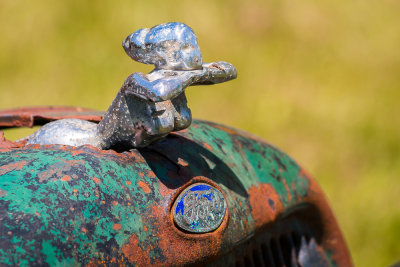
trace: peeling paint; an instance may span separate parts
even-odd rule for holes
[[[9,265],[29,265],[38,264],[43,266],[72,265],[98,266],[103,265],[182,265],[214,260],[219,255],[224,255],[256,234],[261,229],[274,222],[299,204],[310,203],[320,210],[327,233],[322,245],[334,261],[343,265],[350,262],[349,254],[339,229],[323,195],[315,181],[294,161],[281,151],[259,139],[234,129],[212,123],[195,120],[186,131],[172,134],[145,149],[134,149],[121,153],[113,151],[102,151],[89,146],[76,147],[60,146],[27,146],[2,149],[0,155],[0,215],[2,221],[0,239],[0,262]],[[221,190],[227,202],[227,215],[219,228],[212,232],[203,234],[189,234],[176,228],[171,217],[171,210],[175,199],[189,184],[205,182]]]

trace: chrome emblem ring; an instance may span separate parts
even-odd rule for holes
[[[226,210],[226,202],[224,196],[219,190],[208,184],[204,183],[197,183],[188,187],[179,195],[174,204],[172,210],[175,223],[184,230],[194,233],[203,233],[210,232],[218,228],[221,224],[224,218]]]

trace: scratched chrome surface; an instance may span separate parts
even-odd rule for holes
[[[99,147],[98,140],[96,137],[96,132],[97,124],[92,122],[87,121],[78,119],[64,119],[49,123],[45,125],[38,131],[29,137],[28,144],[59,144],[77,146],[86,144],[90,144],[96,147]]]
[[[49,123],[27,138],[27,144],[63,144],[75,146],[89,144],[101,149],[143,147],[165,136],[172,131],[178,131],[186,128],[191,124],[192,118],[185,94],[185,90],[189,85],[214,84],[236,79],[237,71],[232,64],[222,61],[210,63],[203,63],[196,36],[191,28],[182,23],[173,22],[158,25],[151,28],[141,29],[129,35],[123,42],[124,51],[134,60],[147,64],[153,64],[156,68],[147,74],[137,72],[130,75],[123,84],[116,97],[98,125],[90,125],[83,121],[79,123],[68,119]]]
[[[212,231],[218,228],[221,224],[224,218],[226,210],[226,202],[222,193],[217,189],[212,186],[205,183],[196,183],[185,189],[177,198],[173,206],[172,212],[175,223],[181,228],[189,232],[198,233],[204,233]]]

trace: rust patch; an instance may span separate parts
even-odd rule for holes
[[[205,142],[203,142],[203,146],[209,150],[212,151],[213,150],[211,145],[210,145]]]
[[[228,133],[232,135],[238,135],[238,131],[228,127],[222,125],[216,124],[214,125],[213,123],[213,127],[214,127],[218,129]]]
[[[96,184],[100,184],[101,182],[101,180],[99,178],[95,177],[92,178],[93,180]]]
[[[149,266],[151,265],[151,261],[149,257],[150,247],[146,250],[142,250],[139,246],[139,242],[138,238],[135,233],[130,238],[128,243],[124,244],[122,248],[122,251],[124,255],[129,261],[131,263],[135,263],[133,262],[140,263],[139,266]]]
[[[14,142],[6,139],[3,132],[1,130],[0,133],[0,149],[4,149],[17,148],[22,147],[26,144],[26,140],[23,140],[19,142]]]
[[[84,160],[63,160],[63,161],[53,164],[49,169],[44,171],[39,174],[38,173],[39,178],[39,182],[43,182],[54,178],[61,179],[58,177],[62,177],[61,180],[65,181],[69,181],[71,180],[71,176],[66,177],[65,178],[63,174],[69,170],[70,170],[75,166],[84,166],[85,162]]]
[[[282,204],[279,195],[275,190],[272,185],[268,184],[260,184],[257,186],[252,186],[249,190],[249,200],[251,208],[251,213],[256,223],[256,227],[260,227],[269,223],[276,219],[279,213],[282,209]]]
[[[292,198],[292,196],[290,192],[290,189],[285,179],[282,180],[284,185],[287,192],[288,201],[290,202]]]
[[[71,153],[71,155],[75,156],[83,153],[83,151],[77,150],[72,150]]]
[[[114,200],[113,202],[112,200],[112,205],[114,206],[118,205],[118,202]]]
[[[21,161],[19,162],[11,163],[6,165],[0,166],[0,175],[3,175],[9,172],[17,170],[20,170],[29,162],[25,161]]]
[[[171,193],[172,195],[174,191],[169,188],[164,184],[163,183],[159,183],[159,187],[158,191],[160,195],[169,197],[170,195],[171,197]],[[174,172],[175,174],[177,173],[175,172]]]
[[[132,182],[128,180],[129,181],[126,181],[127,186],[128,185],[131,185],[132,183]]]
[[[178,158],[178,164],[184,167],[187,167],[189,165],[188,162],[181,158]]]
[[[152,192],[151,191],[148,185],[142,181],[139,181],[138,184],[143,190],[144,192],[148,194],[148,193]]]
[[[103,112],[97,111],[96,110],[78,107],[62,106],[39,106],[35,107],[17,108],[5,110],[0,110],[0,128],[17,127],[31,127],[35,125],[42,125],[51,121],[62,119],[70,118],[81,119],[95,122],[99,122],[101,120]]]
[[[141,163],[145,163],[147,161],[141,156],[137,156],[139,157],[135,157],[135,162]]]
[[[61,178],[62,181],[67,181],[65,182],[71,181],[71,177],[68,175],[66,175]]]
[[[156,178],[156,176],[154,172],[153,171],[149,171],[147,174],[148,177],[151,178]]]
[[[117,223],[113,225],[113,229],[117,231],[117,230],[121,229],[122,225],[121,227],[121,224],[117,224]]]

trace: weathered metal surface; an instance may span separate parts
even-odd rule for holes
[[[54,121],[43,126],[33,134],[25,138],[27,144],[57,144],[75,146],[79,146],[89,144],[97,148],[101,149],[102,147],[101,139],[98,138],[97,132],[97,128],[98,124],[96,123],[78,119],[64,119],[62,120]]]
[[[321,244],[324,237],[322,222],[318,210],[314,207],[307,204],[300,205],[294,210],[286,211],[286,215],[282,216],[276,221],[267,226],[257,230],[256,234],[238,246],[232,249],[233,250],[208,265],[221,266],[244,266],[249,267],[268,266],[283,267],[281,266],[302,267],[312,267],[316,266],[320,267],[331,266],[335,266],[335,263]]]
[[[42,125],[47,123],[51,121],[70,118],[85,120],[95,122],[99,122],[101,119],[104,112],[98,111],[91,109],[83,108],[79,107],[61,106],[38,106],[34,107],[29,107],[19,108],[0,110],[0,129],[12,127],[32,127],[36,125]]]
[[[182,23],[173,22],[157,25],[150,29],[141,29],[128,36],[123,42],[123,46],[127,54],[133,59],[140,62],[154,65],[155,69],[148,74],[140,73],[134,73],[127,78],[111,105],[98,125],[84,121],[73,120],[61,120],[50,123],[27,138],[27,144],[60,144],[76,146],[86,144],[102,149],[119,148],[128,149],[134,147],[144,147],[174,131],[178,131],[187,128],[192,120],[191,112],[187,105],[185,90],[188,86],[203,84],[214,84],[228,81],[236,78],[237,74],[235,67],[229,63],[221,61],[212,63],[203,63],[196,36],[191,28]]]
[[[226,213],[226,203],[225,198],[221,192],[217,189],[208,184],[202,183],[195,183],[184,190],[175,201],[172,210],[172,215],[176,224],[182,229],[194,233],[204,233],[213,231],[220,226]]]
[[[338,266],[351,266],[351,260],[340,230],[320,188],[304,169],[278,149],[248,134],[216,124],[195,120],[189,128],[176,134],[172,134],[146,148],[122,153],[100,150],[87,146],[78,147],[29,145],[18,148],[0,148],[0,261],[6,265],[28,265],[39,264],[44,266],[67,265],[134,265],[147,266],[151,264],[162,266],[194,264],[204,261],[211,263],[249,240],[258,236],[272,225],[286,227],[279,223],[300,206],[306,205],[314,208],[310,214],[301,213],[297,220],[315,223],[314,215],[318,215],[318,227],[312,227],[319,231],[319,245],[325,252],[331,263]],[[227,205],[227,213],[221,225],[213,232],[201,234],[187,233],[177,228],[171,215],[172,204],[188,185],[202,183],[211,184],[224,194]]]
[[[123,42],[123,46],[127,54],[134,60],[142,63],[155,65],[156,69],[183,70],[202,70],[202,56],[198,45],[197,38],[192,29],[183,23],[172,22],[158,25],[151,28],[143,28],[129,35]]]

